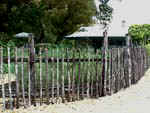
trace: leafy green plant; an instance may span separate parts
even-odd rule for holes
[[[10,39],[8,35],[4,33],[0,33],[0,40],[1,38],[0,43],[0,47],[4,48],[3,49],[2,52],[3,50],[3,57],[8,57],[8,47],[10,47],[10,56],[13,56],[14,54],[14,49],[13,48],[15,47],[15,43],[11,40]],[[4,73],[8,73],[8,64],[5,64],[4,62],[3,67],[3,71]],[[14,70],[14,64],[11,63],[10,68],[11,72],[15,71]]]
[[[97,12],[97,19],[99,19],[101,23],[101,24],[106,25],[110,22],[112,18],[113,8],[108,5],[107,2],[110,0],[100,0],[101,4],[99,6],[99,10],[101,11]]]
[[[139,44],[144,44],[142,43],[146,44],[149,43],[148,39],[150,36],[150,24],[145,24],[141,25],[134,25],[130,26],[128,31],[130,36],[131,36],[131,37],[134,43],[135,42]]]
[[[150,56],[150,44],[146,44],[148,45],[145,45],[146,50],[149,56]]]

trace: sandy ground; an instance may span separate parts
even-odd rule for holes
[[[37,107],[32,107],[25,109],[21,108],[17,110],[11,111],[5,111],[5,113],[149,113],[150,111],[150,69],[149,69],[144,77],[140,80],[138,84],[131,86],[131,87],[121,91],[111,96],[107,96],[102,98],[96,99],[86,99],[82,101],[78,101],[71,103],[64,104],[48,105],[50,106],[45,105]]]
[[[0,85],[4,84],[9,83],[8,76],[10,75],[6,74],[1,75],[3,76],[2,78],[0,74]],[[10,80],[12,82],[16,80],[16,76],[14,74],[10,74],[11,77]]]

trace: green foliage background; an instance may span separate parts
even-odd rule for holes
[[[142,25],[134,25],[130,26],[128,31],[130,36],[132,37],[133,42],[135,42],[139,44],[144,44],[142,43],[148,44],[149,42],[149,40],[148,40],[150,37],[150,24],[144,24]]]
[[[12,36],[15,34],[21,32],[30,32],[34,33],[36,37],[35,41],[37,42],[35,43],[60,43],[64,36],[72,33],[77,30],[80,26],[88,25],[92,23],[92,16],[95,15],[96,11],[95,5],[93,0],[41,0],[1,0],[0,3],[0,15],[1,19],[0,28],[0,32],[2,32],[8,35],[9,36],[9,40],[14,40],[12,41],[17,42],[16,44],[24,42],[26,42],[26,40],[17,40]],[[3,38],[4,43],[7,39]]]

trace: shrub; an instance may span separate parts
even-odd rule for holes
[[[145,43],[144,44],[150,43],[148,42],[148,38],[150,37],[150,24],[144,24],[142,25],[133,25],[129,27],[129,32],[128,30],[130,37],[131,35],[131,39],[132,37],[133,42],[137,42],[139,44],[143,43],[141,44]]]
[[[150,44],[146,44],[148,45],[145,45],[146,50],[149,56],[150,56]]]

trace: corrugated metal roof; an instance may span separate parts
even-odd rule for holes
[[[78,37],[76,38],[81,37],[103,37],[103,32],[104,30],[102,26],[98,24],[93,25],[88,27],[82,27],[76,32],[70,35],[66,36],[66,38],[73,37]],[[114,37],[118,36],[116,37],[124,37],[127,32],[126,28],[121,28],[121,24],[120,26],[116,28],[110,27],[110,29],[108,29],[108,36]],[[113,24],[116,26],[118,25]],[[125,30],[122,30],[123,29]]]
[[[19,33],[15,35],[14,36],[18,38],[28,38],[32,37],[30,36],[34,34],[31,33],[30,33],[23,32]]]

